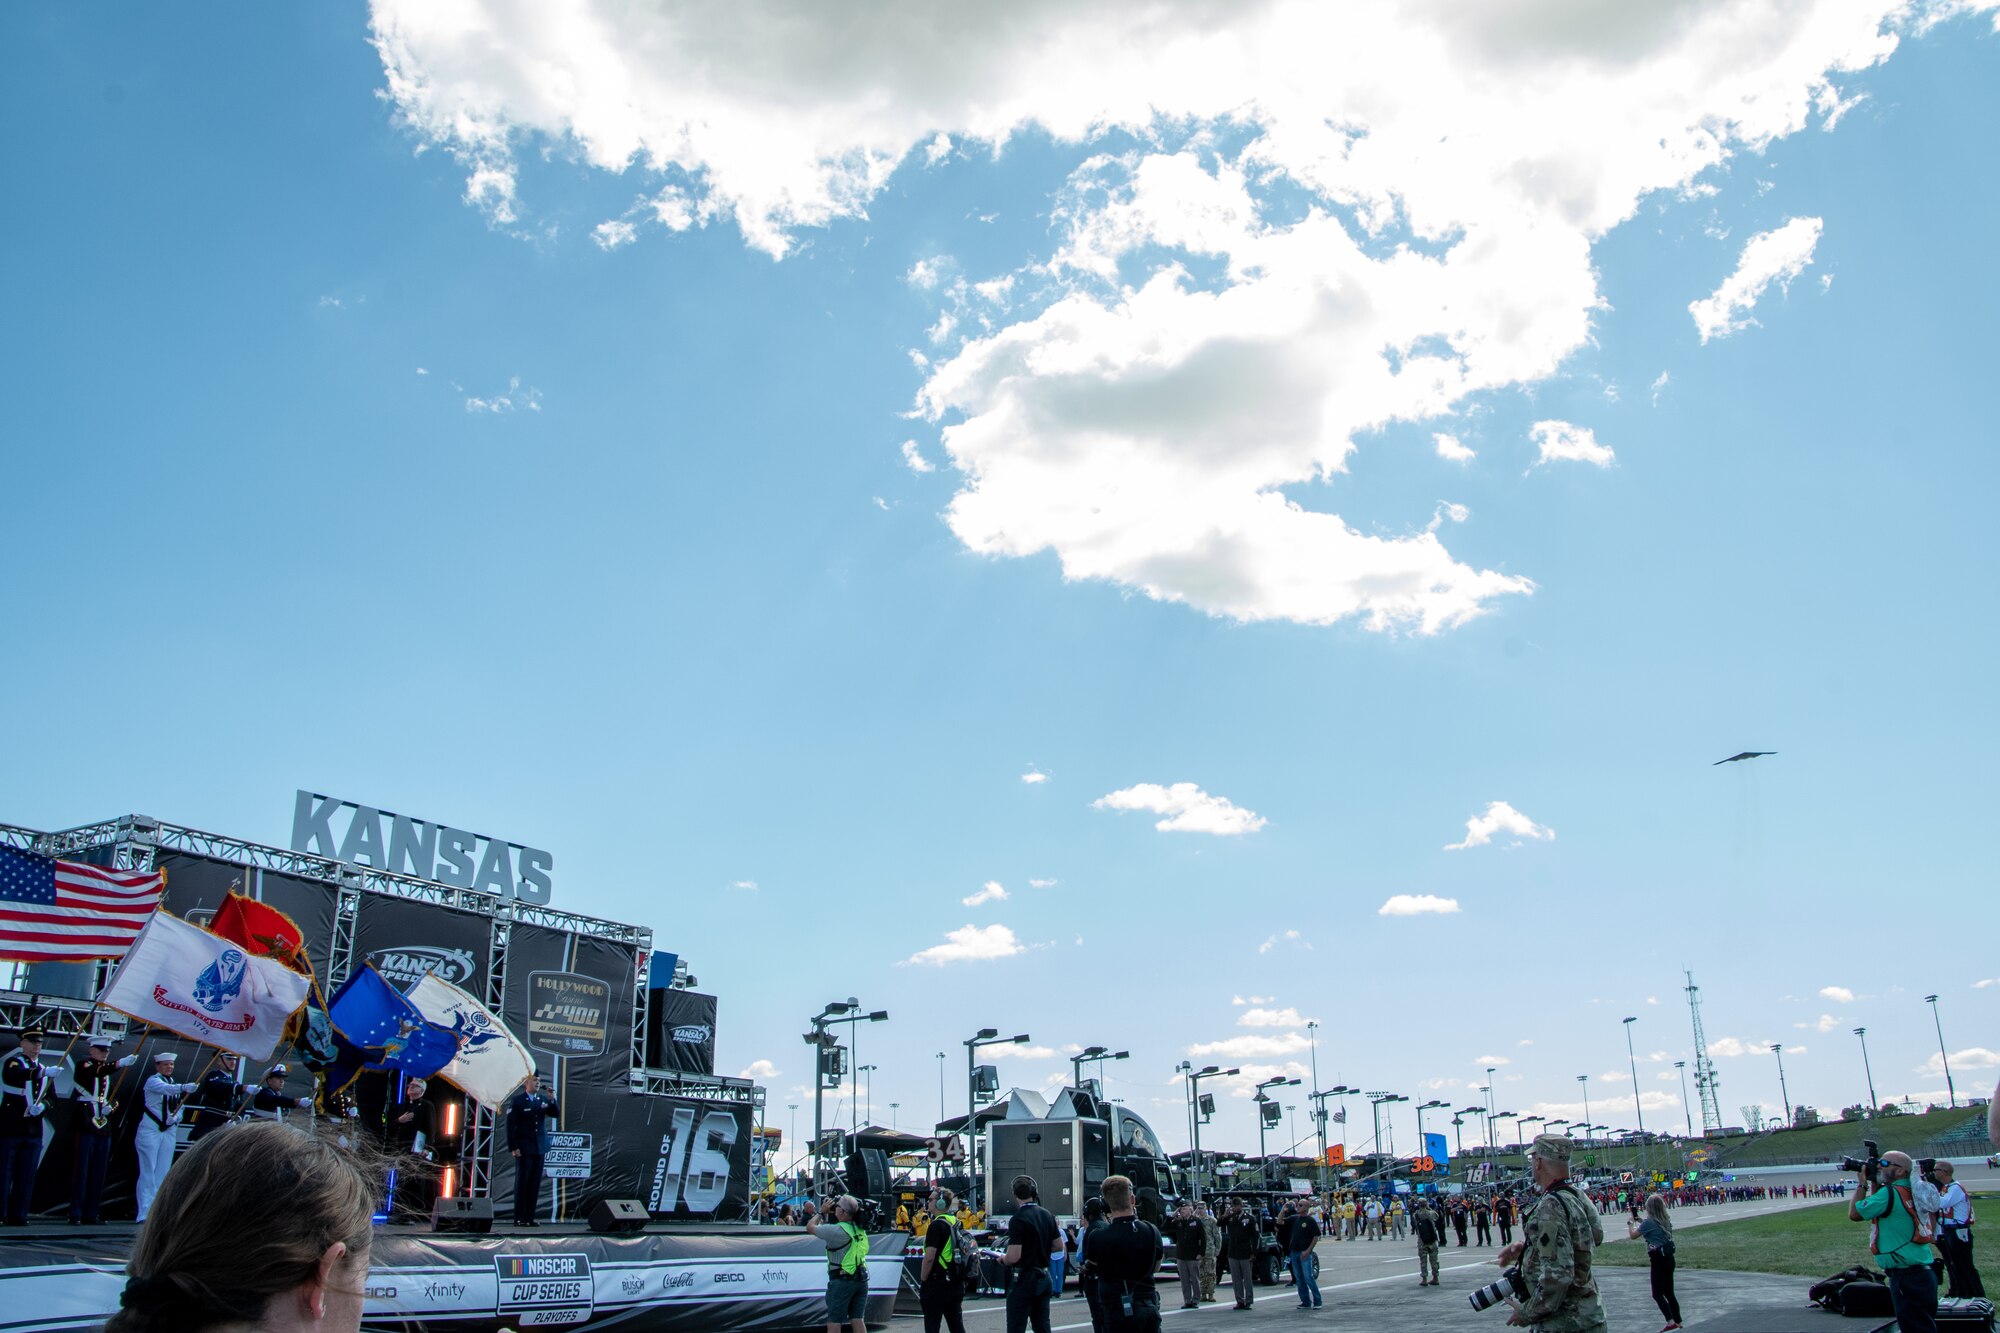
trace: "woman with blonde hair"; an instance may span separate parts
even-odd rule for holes
[[[1662,1333],[1681,1328],[1681,1313],[1674,1287],[1675,1248],[1672,1224],[1662,1195],[1655,1193],[1646,1198],[1642,1215],[1628,1227],[1629,1238],[1645,1240],[1648,1252],[1652,1295],[1666,1321]]]
[[[131,1251],[120,1311],[105,1324],[106,1333],[196,1333],[219,1327],[280,1333],[356,1333],[362,1317],[374,1215],[381,1191],[352,1154],[293,1125],[267,1121],[235,1125],[205,1136],[184,1152],[168,1172]]]

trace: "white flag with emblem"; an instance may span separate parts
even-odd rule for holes
[[[535,1068],[530,1053],[485,1006],[464,990],[429,972],[408,989],[405,996],[427,1020],[451,1030],[458,1039],[458,1055],[437,1073],[488,1107],[499,1107]]]
[[[134,1018],[255,1060],[267,1060],[277,1047],[288,1019],[307,1001],[310,979],[274,960],[249,954],[236,944],[162,910],[154,912],[102,992],[101,1003]]]

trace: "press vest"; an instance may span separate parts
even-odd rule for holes
[[[851,1223],[841,1223],[849,1238],[849,1244],[843,1253],[836,1271],[840,1276],[852,1278],[860,1274],[868,1249],[866,1233]]]

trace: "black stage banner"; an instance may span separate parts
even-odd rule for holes
[[[706,1075],[715,1074],[715,1043],[718,1007],[716,996],[682,990],[658,989],[651,992],[647,1060],[649,1067]]]
[[[433,974],[485,1001],[492,924],[489,918],[415,900],[365,893],[360,901],[354,945],[355,959],[368,962],[399,991],[406,991],[426,974]]]
[[[693,1330],[817,1330],[825,1323],[826,1251],[816,1239],[797,1230],[760,1227],[620,1236],[573,1234],[402,1235],[378,1230],[371,1248],[363,1329],[480,1333],[532,1326],[627,1330],[631,1333],[681,1333]],[[43,1232],[0,1239],[0,1310],[32,1314],[35,1329],[93,1329],[118,1310],[129,1238]],[[883,1329],[892,1317],[908,1236],[892,1231],[870,1236],[868,1326]]]

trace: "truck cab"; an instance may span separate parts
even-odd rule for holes
[[[1144,1118],[1118,1104],[1102,1102],[1088,1088],[1066,1090],[1040,1116],[1025,1113],[1035,1104],[1017,1091],[1004,1100],[1009,1112],[987,1124],[986,1183],[989,1216],[996,1219],[1011,1216],[1016,1207],[1010,1187],[1014,1176],[1028,1174],[1038,1182],[1042,1205],[1065,1221],[1080,1219],[1086,1200],[1101,1193],[1104,1179],[1118,1173],[1132,1179],[1140,1217],[1156,1223],[1163,1221],[1181,1186],[1158,1138]]]

